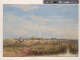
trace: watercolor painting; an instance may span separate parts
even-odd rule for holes
[[[3,56],[6,57],[33,57],[42,56],[46,57],[44,56],[51,57],[65,57],[70,56],[70,57],[74,56],[72,57],[77,57],[78,55],[78,5],[40,5],[36,4],[32,5],[20,4],[5,4],[3,7],[3,38],[4,36],[3,45]]]

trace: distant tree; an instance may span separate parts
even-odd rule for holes
[[[21,37],[20,36],[18,40],[20,43],[24,42],[24,39]]]

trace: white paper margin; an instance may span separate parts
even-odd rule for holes
[[[80,37],[79,38],[79,53],[78,57],[3,57],[3,4],[43,4],[43,0],[0,0],[0,60],[80,60]],[[79,27],[78,25],[79,29],[78,31],[79,31],[79,36],[80,36],[80,32],[79,30],[80,30],[80,17],[79,18]],[[78,11],[80,10],[80,4],[79,6],[79,10]],[[79,16],[80,16],[80,12],[79,13],[78,17]]]

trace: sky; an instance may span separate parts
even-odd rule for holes
[[[19,5],[11,5],[6,4],[5,6],[4,4],[3,13],[3,22],[4,26],[3,24],[4,28],[3,26],[4,34],[4,38],[12,38],[25,37],[23,38],[36,37],[51,38],[56,38],[71,39],[78,39],[78,6],[76,5],[25,5],[27,4],[23,5],[25,4]]]

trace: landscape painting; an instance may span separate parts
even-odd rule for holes
[[[4,4],[3,9],[3,40],[4,38],[3,43],[3,56],[6,57],[77,57],[78,55],[78,5],[41,5],[35,4],[31,5],[30,3],[30,5],[24,4]]]

